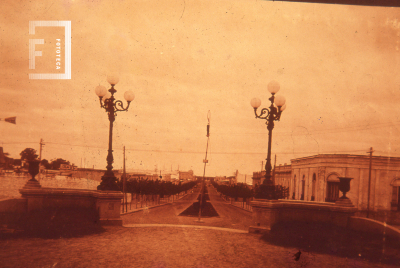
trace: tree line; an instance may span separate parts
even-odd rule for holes
[[[213,186],[215,187],[217,191],[226,196],[233,198],[237,201],[238,198],[242,198],[245,200],[253,197],[263,199],[271,199],[275,200],[280,199],[284,199],[289,197],[289,191],[288,187],[286,187],[279,185],[265,185],[263,184],[259,185],[255,185],[253,189],[243,183],[239,183],[235,185],[220,185],[216,182],[212,182]]]
[[[164,196],[173,195],[190,190],[192,188],[197,184],[197,181],[192,181],[184,183],[179,182],[179,184],[173,184],[172,182],[168,181],[135,179],[130,179],[126,181],[126,191],[127,193],[143,195],[160,195],[160,198],[163,198]],[[122,181],[120,181],[119,184],[121,191],[123,190],[122,185]]]
[[[242,183],[238,183],[234,185],[227,185],[221,184],[221,185],[215,182],[211,182],[215,189],[222,194],[231,198],[233,198],[236,200],[239,198],[243,198],[243,200],[253,197],[253,194],[252,189],[249,188],[246,184]]]
[[[70,165],[70,162],[61,158],[57,158],[50,161],[50,162],[46,159],[41,160],[41,163],[44,167],[46,169],[58,170],[62,164]],[[38,160],[39,157],[36,150],[32,148],[27,148],[20,152],[21,160],[29,161]]]

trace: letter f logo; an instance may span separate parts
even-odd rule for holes
[[[44,39],[29,39],[29,69],[35,69],[35,57],[38,56],[42,56],[42,51],[35,51],[35,45],[38,44],[44,44]]]
[[[65,45],[64,49],[65,53],[65,73],[29,73],[29,79],[71,79],[71,21],[29,21],[29,34],[34,36],[36,27],[65,27]],[[35,58],[38,56],[42,56],[42,51],[35,51],[35,45],[40,44],[44,44],[44,39],[29,39],[29,69],[35,69]]]

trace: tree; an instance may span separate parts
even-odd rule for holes
[[[34,160],[38,158],[38,155],[36,154],[36,150],[31,148],[27,148],[25,149],[20,153],[21,159],[21,160],[25,160],[28,161]]]
[[[51,165],[47,159],[43,159],[41,162],[41,165],[44,166],[45,169],[51,169]]]
[[[3,168],[6,170],[12,170],[13,168],[13,164],[14,160],[13,159],[9,157],[9,153],[3,153],[3,157],[0,157],[3,161]]]
[[[50,164],[52,169],[54,170],[58,170],[60,168],[61,164],[65,164],[70,165],[70,162],[65,160],[61,158],[56,158],[58,159],[52,160]]]

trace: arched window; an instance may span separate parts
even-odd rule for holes
[[[339,197],[339,180],[337,175],[336,174],[332,174],[328,176],[327,181],[327,189],[326,202],[335,202]]]
[[[287,195],[286,199],[290,199],[290,179],[288,178],[287,177],[284,181],[284,186],[287,187]]]
[[[400,179],[396,179],[391,183],[392,189],[392,194],[391,209],[394,210],[399,210],[400,212]]]
[[[312,192],[311,201],[315,201],[316,197],[315,199],[316,193],[316,175],[314,172],[312,182]]]
[[[293,185],[293,192],[292,199],[295,199],[296,194],[295,196],[296,190],[296,175],[294,176]]]
[[[303,175],[302,182],[301,194],[301,198],[299,199],[304,200],[305,198],[305,175]]]

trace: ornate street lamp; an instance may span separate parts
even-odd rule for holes
[[[268,155],[267,155],[265,168],[266,170],[265,179],[262,184],[270,185],[272,184],[271,175],[272,166],[271,165],[271,149],[272,135],[272,131],[274,127],[274,121],[279,121],[281,116],[282,111],[286,108],[285,102],[285,98],[281,96],[274,96],[279,91],[280,87],[276,81],[273,81],[268,84],[268,91],[273,95],[269,99],[271,102],[271,106],[268,108],[263,108],[258,116],[257,112],[257,108],[261,105],[261,100],[258,98],[253,98],[251,101],[251,105],[254,109],[255,117],[261,119],[265,119],[268,131],[269,140],[268,141]]]
[[[110,120],[109,133],[109,143],[107,159],[107,170],[104,175],[101,179],[102,180],[100,184],[97,188],[99,190],[120,191],[117,183],[117,179],[112,171],[113,167],[112,165],[113,161],[112,139],[113,123],[115,120],[116,113],[119,111],[127,111],[129,107],[130,103],[134,98],[134,93],[131,91],[125,91],[124,97],[128,103],[125,109],[123,105],[123,102],[119,100],[115,100],[114,95],[117,92],[114,87],[119,81],[118,76],[114,75],[110,75],[107,79],[111,86],[112,87],[108,90],[103,86],[97,86],[95,90],[96,94],[99,96],[101,108],[104,108],[108,114],[109,122]]]

